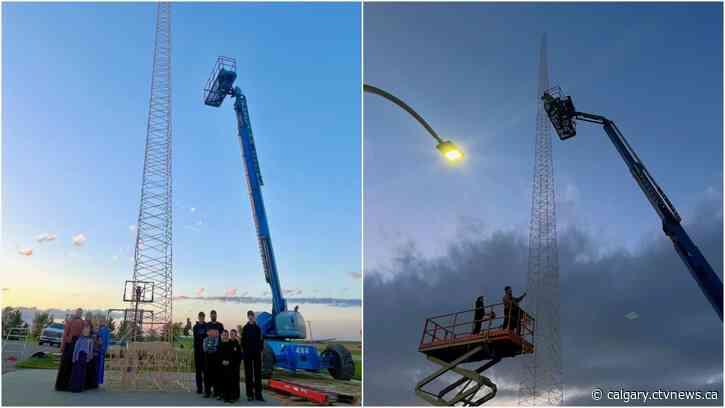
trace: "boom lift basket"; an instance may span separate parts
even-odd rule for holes
[[[546,91],[542,97],[544,108],[557,134],[561,140],[563,140],[576,136],[576,131],[575,119],[576,111],[570,96],[563,97],[560,87],[555,87]]]
[[[228,57],[221,56],[217,58],[216,63],[204,88],[203,96],[204,102],[207,106],[219,107],[227,95],[231,94],[233,84],[237,76],[236,71],[236,60]]]

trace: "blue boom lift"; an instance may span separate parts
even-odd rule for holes
[[[266,340],[262,360],[262,375],[266,378],[270,378],[274,367],[290,370],[303,370],[317,372],[326,368],[334,379],[350,380],[355,372],[355,366],[350,351],[340,344],[331,344],[320,354],[314,345],[296,342],[290,340],[306,338],[306,325],[302,314],[296,309],[288,310],[286,301],[283,296],[275,261],[261,189],[263,184],[245,96],[234,83],[237,77],[235,59],[220,56],[204,89],[204,103],[209,106],[219,107],[227,95],[235,98],[234,108],[236,115],[249,196],[255,225],[265,278],[271,289],[272,297],[272,313],[262,312],[257,315],[257,321]]]
[[[545,110],[556,132],[561,140],[568,139],[576,135],[575,119],[602,125],[606,133],[625,162],[635,180],[661,219],[664,233],[670,238],[676,251],[686,265],[705,296],[711,304],[722,322],[723,300],[723,284],[706,259],[691,239],[681,224],[681,218],[671,202],[660,187],[655,181],[615,124],[604,116],[580,112],[576,111],[570,96],[562,97],[560,88],[553,88],[542,95]]]

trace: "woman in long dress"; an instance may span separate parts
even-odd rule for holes
[[[91,354],[92,358],[88,361],[87,366],[85,389],[93,389],[98,388],[98,371],[97,371],[99,356],[99,339],[97,326],[91,322],[90,325],[91,337],[93,345],[93,349]]]
[[[105,356],[109,344],[110,334],[109,329],[105,320],[101,320],[98,332],[98,343],[97,371],[97,384],[104,384]]]
[[[55,391],[68,391],[69,389],[73,363],[72,358],[77,339],[81,334],[83,326],[83,320],[81,320],[82,309],[77,309],[71,319],[64,322],[64,332],[61,347],[61,359],[55,386]]]
[[[229,342],[233,344],[232,349],[233,362],[232,375],[232,402],[238,401],[240,397],[240,373],[242,356],[240,340],[236,329],[231,329]]]
[[[71,375],[70,388],[71,392],[82,392],[86,387],[86,377],[88,369],[88,363],[93,357],[93,352],[94,346],[92,337],[90,335],[90,326],[86,325],[83,329],[82,336],[77,339],[74,349],[72,358],[73,366]]]

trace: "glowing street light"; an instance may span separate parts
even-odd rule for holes
[[[464,158],[464,154],[462,150],[456,145],[450,141],[444,141],[439,143],[436,147],[441,153],[444,157],[450,161],[454,162],[462,160]]]
[[[372,85],[364,84],[363,88],[364,92],[372,93],[380,96],[394,103],[403,109],[416,119],[429,133],[438,143],[436,147],[443,156],[450,162],[459,162],[463,160],[464,154],[460,148],[450,140],[443,140],[422,117],[407,104],[404,101],[385,91]]]

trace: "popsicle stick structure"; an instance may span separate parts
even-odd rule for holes
[[[136,342],[124,347],[115,346],[108,349],[106,360],[106,385],[109,389],[126,390],[186,391],[191,392],[194,386],[194,374],[193,357],[190,350],[184,350],[174,349],[169,342]]]

